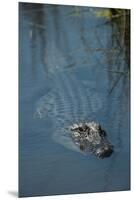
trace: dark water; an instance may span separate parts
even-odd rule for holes
[[[128,190],[130,189],[130,148],[129,99],[130,82],[129,49],[129,10],[123,10],[107,9],[67,6],[61,6],[36,4],[20,3],[20,29],[19,27],[20,36],[20,110],[19,165],[20,170],[19,179],[19,196],[26,196],[47,195],[60,194]],[[114,146],[114,152],[111,157],[103,160],[97,158],[93,155],[84,155],[78,150],[64,131],[64,128],[73,123],[79,121],[88,121],[94,120],[99,122],[107,132],[109,139]]]

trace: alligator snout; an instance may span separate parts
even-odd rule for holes
[[[100,147],[97,149],[95,155],[96,153],[96,156],[103,159],[103,158],[111,156],[111,155],[113,152],[113,145],[105,145],[107,146]]]

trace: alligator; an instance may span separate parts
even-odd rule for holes
[[[111,155],[113,152],[113,145],[108,141],[106,132],[103,130],[100,124],[93,121],[89,122],[86,122],[82,123],[74,124],[68,128],[71,130],[71,137],[74,143],[79,147],[81,151],[93,153],[95,155],[100,158],[105,158],[111,156]]]
[[[97,113],[103,109],[104,99],[101,94],[102,93],[98,93],[92,89],[92,85],[96,83],[89,81],[89,84],[86,86],[72,74],[70,74],[67,70],[66,73],[52,73],[55,87],[37,101],[36,108],[35,117],[37,117],[45,120],[45,119],[49,118],[53,125],[52,138],[55,142],[60,144],[69,149],[82,154],[86,154],[85,152],[93,153],[100,158],[104,158],[110,156],[113,151],[113,146],[109,143],[107,138],[106,133],[97,122],[83,122],[89,119],[93,119],[93,120],[97,118]],[[90,112],[87,111],[89,108]]]
[[[99,119],[98,113],[105,112],[104,107],[106,104],[107,98],[107,94],[102,93],[102,85],[94,79],[92,77],[80,76],[79,73],[89,74],[90,75],[90,71],[94,70],[94,66],[91,66],[89,72],[89,66],[84,66],[82,65],[72,68],[65,65],[69,62],[62,57],[62,52],[58,50],[53,43],[52,48],[49,44],[48,52],[46,56],[46,61],[44,77],[45,82],[48,88],[44,94],[40,96],[35,105],[35,110],[34,117],[42,119],[48,121],[52,123],[51,132],[51,136],[53,141],[60,144],[66,148],[79,153],[84,154],[87,152],[92,152],[101,158],[110,156],[113,150],[113,148],[107,140],[107,138],[101,128],[97,123],[80,123],[80,122]],[[86,133],[88,137],[84,137]],[[78,125],[74,125],[75,122]],[[67,128],[70,127],[70,130]],[[100,129],[97,129],[98,126]]]

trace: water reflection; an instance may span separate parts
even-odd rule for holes
[[[129,125],[129,87],[130,61],[129,57],[130,49],[130,24],[130,10],[94,8],[40,4],[20,3],[20,182],[20,196],[26,196],[91,192],[103,191],[124,190],[129,189],[129,148],[130,144]],[[81,120],[84,121],[92,120],[99,121],[102,125],[107,130],[110,141],[114,144],[115,152],[110,158],[103,161],[98,160],[92,155],[86,156],[77,151],[71,140],[67,135],[65,129],[68,125]]]

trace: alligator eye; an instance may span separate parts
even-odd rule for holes
[[[79,131],[83,131],[83,128],[81,127],[78,128]]]

